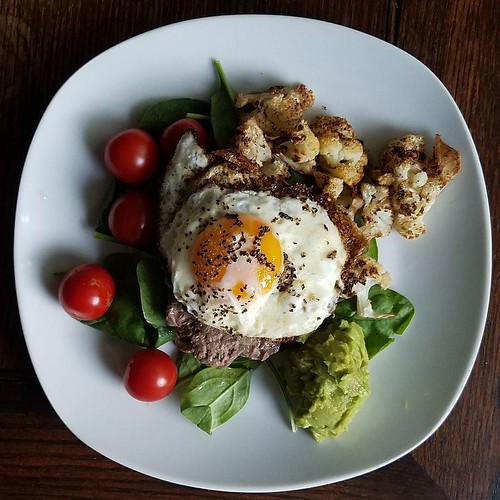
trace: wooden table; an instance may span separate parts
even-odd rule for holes
[[[498,86],[499,8],[494,0],[352,0],[338,1],[310,0],[267,0],[259,2],[228,0],[154,0],[142,2],[131,0],[1,0],[0,5],[0,146],[1,156],[0,173],[2,240],[0,255],[0,280],[4,291],[0,305],[0,497],[5,498],[129,498],[151,496],[195,495],[204,498],[230,498],[234,495],[195,490],[155,480],[122,467],[101,456],[78,441],[66,428],[47,401],[32,369],[24,342],[17,310],[12,265],[12,238],[17,189],[26,153],[37,124],[54,93],[76,69],[103,50],[128,38],[156,27],[191,18],[234,13],[260,13],[294,15],[321,19],[358,29],[390,42],[416,56],[442,80],[456,100],[474,137],[483,166],[491,206],[496,261],[500,256],[498,237],[500,233],[500,176],[498,172]],[[500,355],[499,342],[500,292],[499,267],[495,264],[489,317],[480,353],[463,395],[447,420],[429,440],[409,455],[378,471],[346,482],[294,493],[266,495],[272,497],[313,498],[491,498],[498,494],[499,453],[497,384]]]

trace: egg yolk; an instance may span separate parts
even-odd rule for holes
[[[283,254],[279,240],[266,222],[250,215],[226,214],[226,216],[210,224],[200,233],[195,241],[192,257],[192,271],[199,284],[205,287],[228,290],[239,300],[251,299],[257,294],[265,294],[272,289],[282,270]]]

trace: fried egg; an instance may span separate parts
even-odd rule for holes
[[[313,200],[304,200],[291,197],[278,198],[267,193],[247,190],[237,191],[208,185],[190,196],[179,208],[169,227],[160,237],[160,249],[167,260],[175,298],[200,321],[230,333],[236,333],[250,337],[263,337],[274,339],[293,337],[314,331],[332,312],[338,299],[340,275],[347,256],[339,231],[330,219],[325,209]]]

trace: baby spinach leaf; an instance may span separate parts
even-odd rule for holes
[[[164,326],[161,326],[156,328],[157,337],[155,342],[154,345],[155,347],[159,347],[171,341],[175,338],[175,333],[174,329],[168,326],[162,327]]]
[[[378,261],[378,247],[377,242],[375,238],[372,238],[369,242],[368,246],[364,249],[364,254],[372,258],[377,261]]]
[[[105,315],[105,319],[107,323],[114,331],[115,335],[126,342],[146,347],[150,347],[150,336],[154,333],[151,327],[144,321],[140,307],[133,295],[122,290],[118,290],[111,306]]]
[[[105,333],[116,337],[126,342],[146,347],[151,347],[150,337],[155,337],[154,329],[143,319],[140,307],[132,295],[118,288],[113,302],[104,316],[92,321],[81,321],[86,324]]]
[[[178,377],[177,388],[188,384],[181,397],[181,412],[203,430],[211,435],[215,428],[223,424],[238,412],[248,400],[251,372],[260,366],[261,362],[242,357],[238,357],[228,368],[219,368],[209,367],[203,364],[192,354],[179,351],[176,360],[178,371]]]
[[[186,118],[190,118],[195,119],[201,121],[205,121],[210,122],[210,117],[209,115],[205,115],[194,113],[187,113],[186,116]]]
[[[93,321],[83,321],[84,324],[121,339],[129,343],[146,347],[158,347],[173,339],[173,333],[161,312],[165,308],[166,300],[166,290],[162,289],[161,277],[163,273],[159,261],[155,262],[153,257],[146,257],[133,253],[114,253],[106,256],[103,265],[112,275],[116,283],[116,291],[114,300],[105,315]]]
[[[384,289],[377,285],[373,285],[369,292],[369,296],[374,312],[384,316],[377,318],[365,318],[357,315],[356,296],[350,299],[339,301],[335,310],[335,320],[342,319],[355,322],[362,327],[364,333],[365,341],[369,357],[371,358],[394,341],[394,335],[401,335],[405,330],[413,318],[415,311],[413,304],[404,296],[390,289]]]
[[[296,432],[297,428],[292,404],[289,392],[286,386],[286,381],[284,375],[282,366],[278,366],[275,362],[274,356],[267,358],[266,363],[274,375],[278,383],[284,397],[286,405],[291,428],[292,432]]]
[[[154,326],[166,326],[166,321],[164,308],[167,300],[167,291],[162,267],[158,259],[152,257],[140,260],[137,265],[136,270],[140,293],[142,307],[145,319]]]
[[[109,322],[106,316],[101,317],[94,320],[83,320],[80,322],[86,325],[112,336],[119,337],[115,329]]]
[[[167,325],[165,310],[167,301],[167,289],[164,278],[165,274],[159,260],[155,258],[151,257],[140,260],[136,267],[137,278],[139,286],[140,300],[144,319],[158,330],[158,340],[162,341],[159,346],[174,338],[174,330]],[[158,341],[154,343],[157,347]]]
[[[218,427],[226,422],[242,409],[249,398],[251,371],[243,368],[217,368],[209,367],[195,373],[181,397],[181,413],[210,435]]]
[[[186,98],[177,98],[160,101],[154,104],[146,110],[140,122],[140,128],[148,132],[154,136],[159,136],[164,129],[179,119],[185,118],[188,114],[203,115],[209,115],[210,111],[210,105],[206,102],[201,100]]]
[[[237,111],[234,105],[235,93],[229,84],[220,62],[216,60],[214,63],[219,78],[220,86],[218,91],[211,97],[210,116],[215,139],[218,147],[223,148],[228,147],[231,138],[234,134],[237,126],[238,118]]]
[[[248,358],[242,357],[238,357],[231,363],[230,367],[233,368],[244,368],[249,370],[253,370],[257,369],[260,365],[261,361],[257,360],[253,360]]]
[[[310,175],[306,175],[299,172],[290,167],[289,168],[290,177],[287,180],[287,184],[293,185],[298,183],[303,184],[310,185],[314,185],[314,178]]]
[[[190,377],[203,369],[207,368],[207,366],[198,360],[193,354],[184,352],[179,350],[176,358],[176,362],[178,370],[178,382],[185,382]],[[255,370],[261,365],[261,361],[251,359],[243,357],[238,357],[231,363],[230,368],[241,368],[249,370]]]
[[[176,358],[176,362],[178,371],[178,384],[183,382],[187,379],[193,375],[206,367],[206,366],[198,360],[195,356],[190,353],[185,353],[179,350]]]

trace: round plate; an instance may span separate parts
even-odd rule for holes
[[[353,30],[320,21],[276,16],[229,16],[188,21],[154,30],[115,46],[87,63],[64,84],[46,110],[29,149],[20,187],[15,230],[15,271],[20,314],[30,356],[44,391],[65,425],[84,443],[113,460],[139,472],[179,484],[224,491],[267,492],[305,488],[339,481],[366,473],[401,457],[426,439],[445,418],[460,395],[477,354],[485,322],[491,270],[491,239],[486,194],[480,163],[468,129],[454,101],[439,80],[417,60],[385,42]],[[441,195],[426,217],[428,233],[411,242],[394,233],[380,242],[380,259],[392,276],[392,288],[407,296],[416,306],[416,316],[405,334],[370,362],[372,394],[355,417],[349,431],[338,438],[318,445],[306,431],[291,432],[279,387],[266,366],[261,366],[253,376],[250,398],[244,410],[209,437],[180,414],[178,394],[151,405],[131,399],[122,386],[121,375],[132,348],[76,322],[64,313],[56,299],[52,274],[82,262],[95,261],[119,247],[93,239],[92,228],[110,181],[102,160],[103,144],[116,131],[135,125],[148,104],[169,97],[208,98],[218,86],[212,60],[220,58],[232,87],[237,91],[264,90],[272,85],[304,83],[316,92],[315,112],[346,116],[374,159],[388,140],[409,132],[423,133],[431,150],[435,132],[462,153],[463,170]]]

